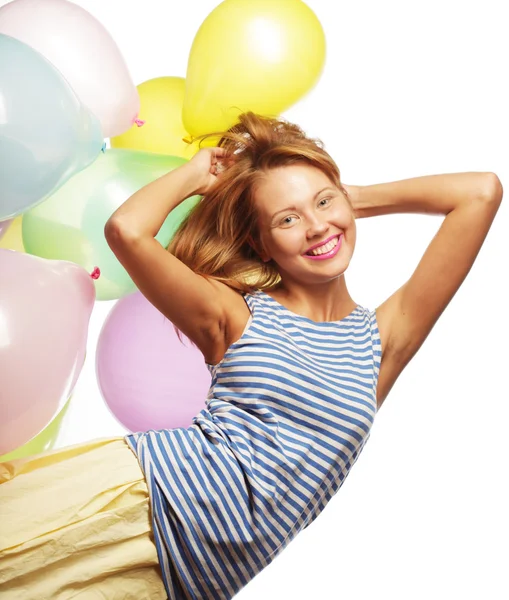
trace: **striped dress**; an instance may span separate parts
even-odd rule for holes
[[[154,535],[166,590],[170,599],[230,599],[279,554],[295,536],[318,516],[341,486],[368,439],[376,412],[376,390],[381,359],[381,347],[376,313],[360,306],[340,321],[318,323],[289,311],[265,292],[259,290],[252,294],[243,294],[251,315],[240,339],[230,347],[218,365],[208,365],[212,379],[204,408],[194,418],[191,427],[131,434],[125,437],[139,461],[146,478],[151,500]]]

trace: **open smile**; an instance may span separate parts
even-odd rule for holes
[[[310,259],[319,260],[323,260],[329,258],[331,258],[337,254],[341,247],[343,239],[343,234],[339,234],[331,237],[323,243],[315,246],[308,250],[303,256]]]

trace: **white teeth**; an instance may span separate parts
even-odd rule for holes
[[[318,255],[326,253],[332,250],[337,244],[339,240],[339,237],[336,237],[328,243],[327,244],[309,252],[307,253],[313,255]]]

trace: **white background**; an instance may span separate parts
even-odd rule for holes
[[[349,478],[318,519],[237,596],[243,600],[276,599],[408,600],[509,599],[508,565],[509,497],[507,486],[509,393],[507,387],[508,338],[507,251],[508,208],[506,199],[472,270],[425,343],[395,385],[376,418],[370,440]],[[326,68],[316,88],[283,116],[300,124],[308,134],[321,138],[339,166],[344,183],[365,185],[437,173],[493,170],[509,186],[507,62],[509,46],[503,1],[486,0],[482,3],[451,0],[333,2],[329,0],[307,0],[324,27],[328,46]],[[119,46],[136,85],[154,77],[168,75],[185,76],[189,50],[199,25],[220,2],[210,0],[122,2],[115,0],[79,0],[79,4],[102,22]],[[444,217],[416,215],[397,215],[357,220],[357,248],[345,278],[355,302],[374,309],[409,278]],[[97,302],[90,323],[87,357],[56,447],[127,433],[104,406],[95,377],[94,356],[99,330],[114,302]]]

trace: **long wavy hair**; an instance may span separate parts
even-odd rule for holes
[[[238,116],[239,122],[227,131],[210,133],[192,139],[193,143],[199,139],[199,146],[209,137],[220,138],[216,145],[225,149],[225,156],[220,159],[224,168],[213,187],[191,211],[181,224],[166,249],[199,275],[218,280],[238,291],[245,292],[269,289],[281,280],[276,264],[272,261],[263,262],[257,251],[260,242],[259,221],[254,198],[255,187],[271,169],[302,163],[318,168],[343,192],[349,201],[347,191],[341,184],[339,168],[325,149],[321,140],[308,137],[300,127],[283,118],[264,116],[248,111]]]

